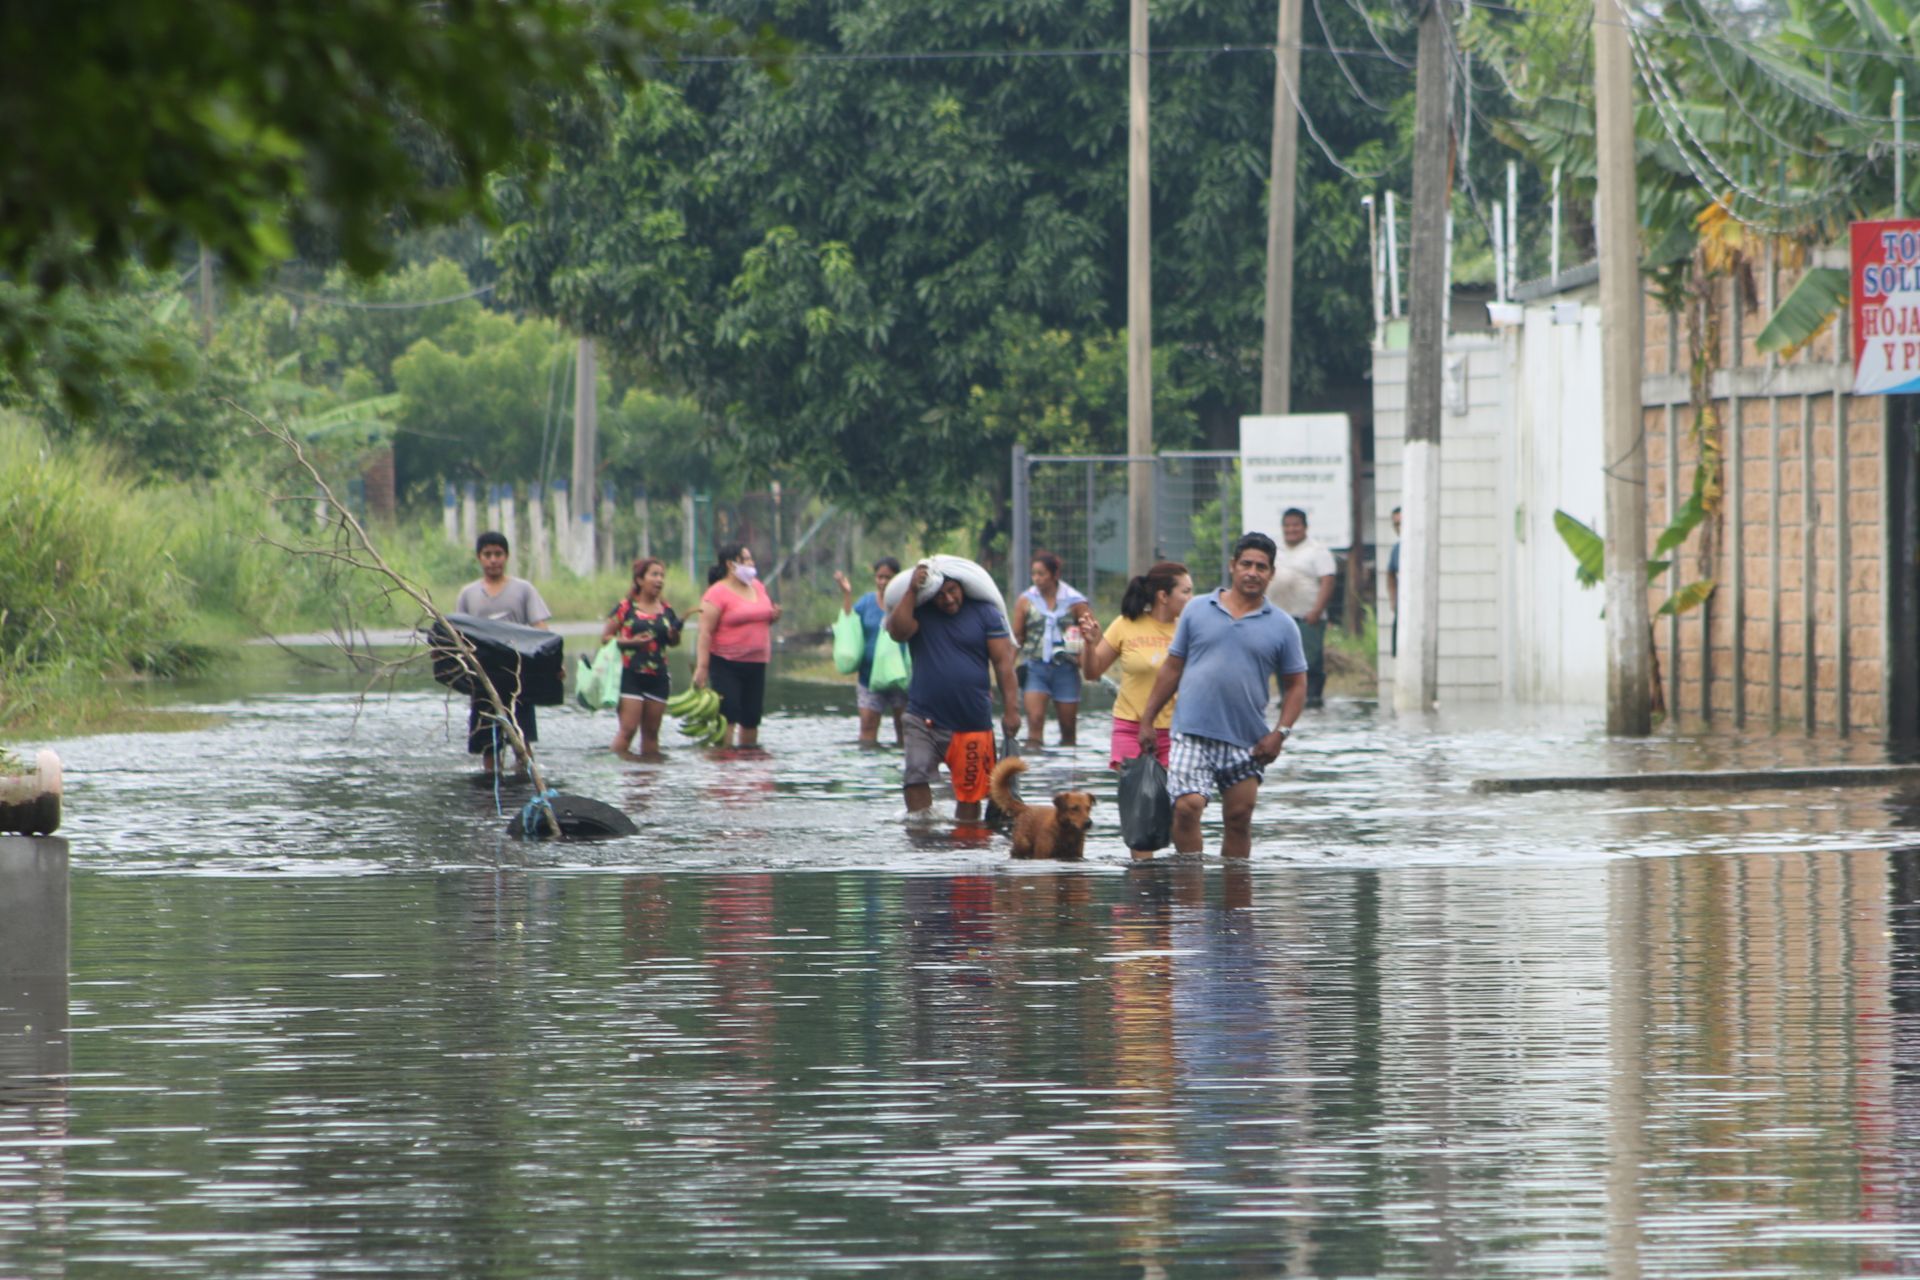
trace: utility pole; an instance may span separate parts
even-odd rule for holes
[[[1395,666],[1395,710],[1422,715],[1432,709],[1438,694],[1439,615],[1440,459],[1445,335],[1449,288],[1446,272],[1451,140],[1447,16],[1442,7],[1449,0],[1427,0],[1419,17],[1408,295],[1409,320],[1403,465],[1403,531],[1399,598],[1400,654]]]
[[[1279,0],[1275,57],[1276,67],[1270,159],[1266,260],[1267,271],[1262,371],[1261,414],[1281,416],[1290,412],[1291,312],[1293,291],[1298,125],[1293,99],[1298,92],[1302,17],[1300,0]]]
[[[1144,572],[1154,559],[1154,463],[1148,460],[1153,453],[1152,384],[1149,127],[1148,0],[1130,0],[1128,226],[1128,453],[1137,460],[1129,465],[1128,500],[1128,544],[1129,574]],[[1095,548],[1088,546],[1089,561],[1094,560]]]
[[[1651,650],[1645,570],[1647,555],[1644,433],[1642,429],[1643,293],[1640,281],[1632,65],[1626,13],[1617,0],[1595,0],[1594,43],[1597,209],[1603,368],[1603,456],[1605,460],[1605,575],[1608,666],[1607,726],[1610,734],[1645,735],[1651,732]]]
[[[597,472],[597,376],[595,352],[591,338],[581,337],[577,343],[573,459],[571,490],[573,497],[573,522],[563,554],[576,573],[584,575],[592,572],[595,559],[594,496],[598,491]]]

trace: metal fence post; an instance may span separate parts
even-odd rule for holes
[[[1226,585],[1231,579],[1233,556],[1232,549],[1239,536],[1239,532],[1228,518],[1228,500],[1232,477],[1231,470],[1224,467],[1215,472],[1221,511],[1221,552],[1219,585]]]
[[[1009,569],[1009,594],[1016,594],[1023,580],[1021,576],[1031,561],[1029,482],[1029,472],[1026,447],[1015,444],[1012,449],[1012,495],[1011,562]]]
[[[1165,521],[1168,459],[1156,454],[1153,465],[1152,508],[1153,532],[1153,557],[1156,562],[1167,558],[1164,548],[1165,536]],[[1131,566],[1134,573],[1145,573],[1150,566]]]
[[[1086,482],[1086,552],[1088,560],[1084,591],[1090,598],[1096,598],[1097,582],[1097,486],[1096,468],[1099,464],[1089,461],[1084,466]]]

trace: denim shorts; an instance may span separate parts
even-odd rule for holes
[[[900,713],[904,712],[907,702],[905,690],[894,690],[883,693],[876,693],[865,684],[857,684],[857,706],[859,710],[883,713],[891,712]]]
[[[1078,664],[1068,660],[1057,659],[1044,663],[1030,660],[1025,666],[1021,684],[1025,693],[1038,693],[1046,695],[1056,702],[1066,704],[1077,704],[1081,697],[1081,678]]]

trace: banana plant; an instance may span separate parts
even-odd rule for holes
[[[1645,565],[1649,584],[1673,565],[1670,556],[1703,521],[1707,513],[1702,489],[1706,470],[1696,468],[1692,492],[1657,539],[1652,556]],[[1590,589],[1605,580],[1605,545],[1603,537],[1584,522],[1557,508],[1554,514],[1555,527],[1576,558],[1576,579],[1583,588]],[[1717,586],[1713,579],[1699,579],[1672,593],[1656,611],[1656,616],[1678,615],[1698,607],[1712,596]]]

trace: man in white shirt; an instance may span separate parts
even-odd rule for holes
[[[1282,542],[1276,553],[1273,579],[1268,591],[1268,599],[1298,623],[1307,661],[1307,707],[1321,706],[1325,682],[1324,651],[1327,608],[1334,592],[1337,570],[1331,551],[1319,542],[1308,537],[1308,521],[1304,510],[1290,507],[1282,516]]]

